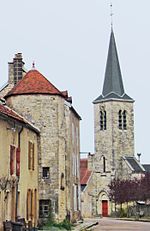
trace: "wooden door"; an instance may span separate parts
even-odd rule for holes
[[[102,215],[103,217],[107,217],[108,215],[108,201],[107,200],[103,200],[102,203]]]

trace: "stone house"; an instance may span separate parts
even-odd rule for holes
[[[0,226],[0,230],[3,230],[3,221],[9,220],[16,221],[18,217],[25,218],[26,222],[37,226],[38,218],[38,157],[37,142],[39,134],[39,130],[29,122],[13,110],[6,106],[4,102],[0,100],[0,165]]]
[[[7,105],[29,121],[40,130],[40,135],[38,141],[38,162],[39,172],[38,176],[39,194],[39,218],[44,219],[51,216],[60,221],[68,217],[72,220],[77,220],[80,216],[80,198],[79,163],[80,143],[79,134],[80,136],[79,123],[81,118],[72,105],[72,98],[68,96],[68,92],[59,90],[50,82],[37,70],[33,68],[33,69],[27,72],[23,78],[16,83],[15,81],[14,66],[11,62],[10,70],[11,76],[8,77],[14,83],[14,87],[9,92],[8,90],[10,85],[8,80],[8,85],[1,90],[1,95],[5,98]]]
[[[95,216],[99,215],[106,216],[110,215],[112,210],[112,206],[109,200],[109,190],[108,185],[114,177],[128,178],[139,177],[144,173],[145,169],[135,157],[134,154],[134,110],[133,108],[134,100],[125,93],[124,86],[117,51],[113,28],[111,31],[109,47],[102,94],[93,101],[94,107],[94,131],[95,153],[96,154],[88,156],[88,170],[92,172],[90,180],[82,192],[83,199],[82,203],[83,215],[85,218],[87,215],[85,211],[89,201],[91,208],[91,212],[88,216]]]

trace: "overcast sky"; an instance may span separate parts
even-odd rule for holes
[[[93,121],[93,106],[92,101],[101,94],[103,84],[110,33],[110,0],[12,0],[0,0],[0,83],[1,87],[7,81],[8,75],[8,70],[7,63],[12,61],[15,53],[22,52],[27,69],[31,69],[33,60],[35,61],[37,69],[55,85],[61,90],[68,90],[73,99],[73,105],[82,118],[81,125],[81,151],[94,152]],[[114,30],[122,73],[126,93],[130,96],[135,99],[135,153],[142,152],[142,163],[150,163],[150,134],[150,96],[150,21],[150,0],[113,0],[114,21]]]

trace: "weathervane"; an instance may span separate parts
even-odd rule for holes
[[[114,16],[113,10],[113,6],[111,1],[110,3],[110,10],[111,24],[111,29],[113,29],[113,14]]]

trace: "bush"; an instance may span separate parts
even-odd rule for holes
[[[127,210],[122,208],[117,212],[119,212],[119,216],[120,218],[125,217],[127,217]]]
[[[62,229],[63,228],[67,230],[71,230],[72,228],[72,224],[70,223],[71,222],[65,219],[63,222],[53,224],[54,226],[59,228]]]
[[[46,230],[51,230],[52,227],[55,227],[61,229],[59,230],[63,229],[70,230],[72,229],[72,224],[69,222],[71,221],[69,221],[65,219],[65,220],[59,223],[53,222],[55,221],[49,220],[45,223],[47,224],[44,224],[42,228]]]

